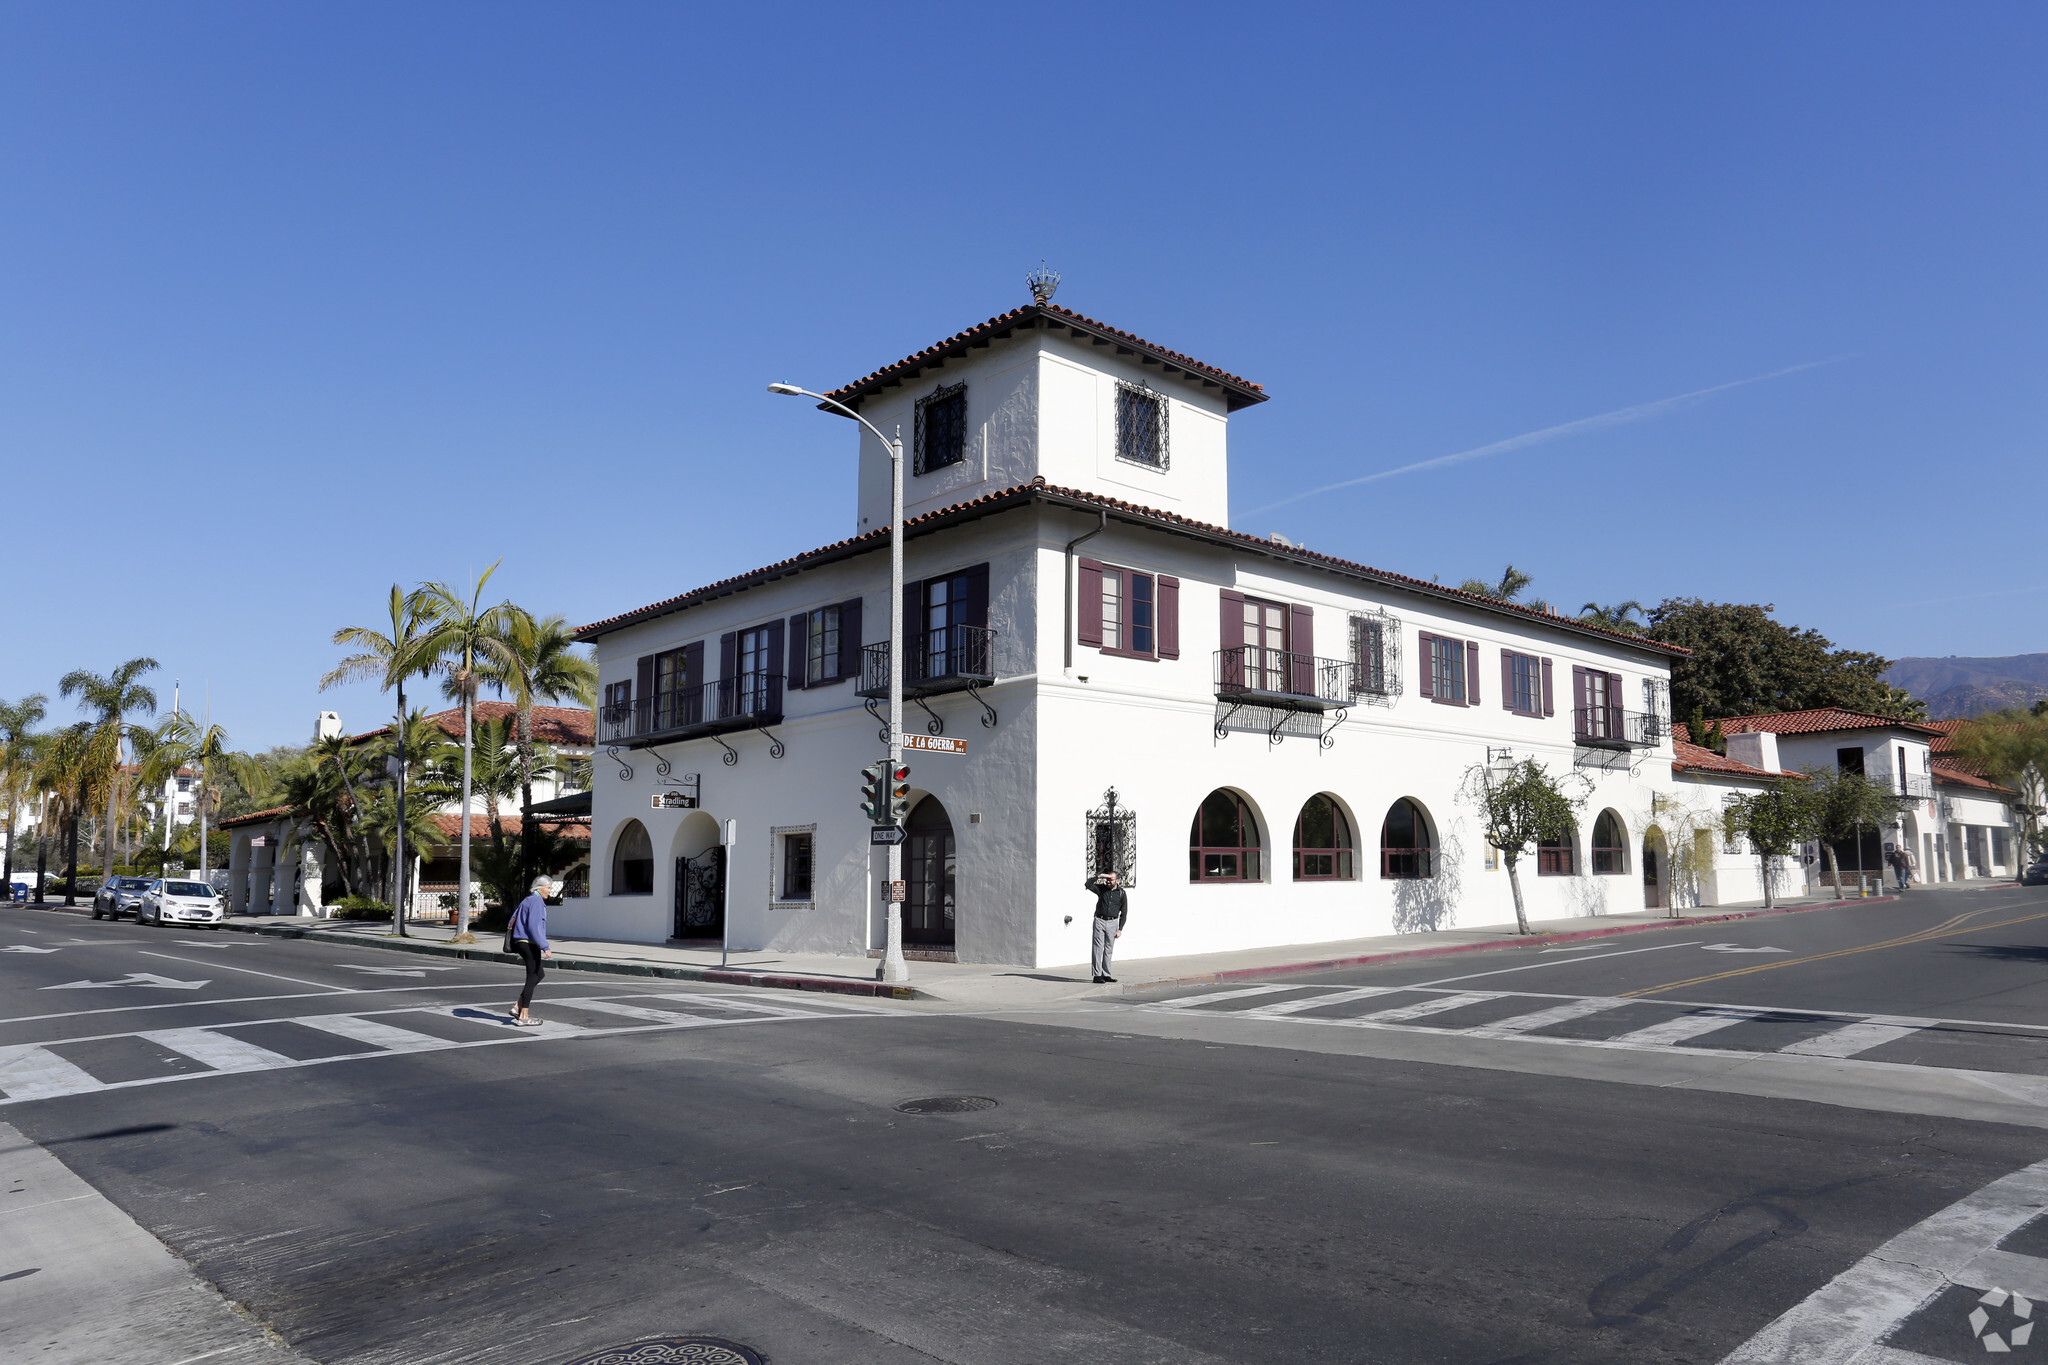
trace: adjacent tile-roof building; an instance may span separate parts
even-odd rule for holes
[[[556,746],[589,748],[594,742],[593,712],[584,708],[536,705],[533,709],[534,737],[538,742]],[[502,720],[510,724],[516,724],[517,707],[507,701],[479,700],[473,704],[473,721],[479,724],[486,720]],[[462,710],[457,707],[425,717],[452,739],[459,740],[462,734]],[[390,734],[389,725],[353,736],[349,742],[357,744]]]
[[[1940,733],[1931,725],[1842,708],[1829,707],[1777,713],[1722,718],[1719,722],[1723,735],[1758,731],[1787,735],[1888,728],[1933,735]]]
[[[1684,733],[1684,726],[1674,726],[1674,774],[1694,771],[1757,779],[1795,778],[1804,780],[1804,775],[1796,772],[1776,772],[1752,766],[1732,759],[1678,737]]]

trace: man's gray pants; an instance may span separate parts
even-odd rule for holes
[[[1093,921],[1092,956],[1092,974],[1097,977],[1111,976],[1111,963],[1115,939],[1119,928],[1118,919],[1095,917]]]

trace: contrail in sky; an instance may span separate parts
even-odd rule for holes
[[[1689,402],[1745,386],[1850,359],[1849,354],[1798,365],[1526,433],[1466,451],[1449,454],[1310,489],[1251,510],[1247,515],[1254,515],[1337,490],[1504,453],[1566,437],[1620,426],[1663,414]]]

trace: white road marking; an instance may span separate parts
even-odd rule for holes
[[[73,1063],[37,1045],[0,1048],[0,1089],[10,1101],[35,1099],[99,1089],[102,1083]]]
[[[18,944],[0,948],[0,951],[15,953],[40,954],[48,954],[60,951],[60,949],[52,948],[46,948],[23,944]]]
[[[213,969],[230,970],[311,987],[337,991],[342,991],[348,988],[283,976],[278,974],[224,964],[198,961],[160,953],[144,951],[141,955],[196,965],[203,965]]]
[[[1523,965],[1422,982],[1408,983],[1408,988],[1415,988],[1444,985],[1491,976],[1561,965],[1574,965],[1591,960],[1560,957]],[[1604,954],[1602,959],[1697,945],[1698,941],[1686,941],[1677,943],[1661,944],[1645,948],[1622,950]]]
[[[1376,1012],[1352,1018],[1317,1021],[1344,1024],[1365,1022],[1384,1023],[1405,1021],[1447,1011],[1467,1005],[1500,998],[1503,993],[1491,992],[1465,992],[1446,995],[1436,999]]]
[[[673,1022],[689,1017],[672,1010],[665,1010],[602,999],[584,999],[571,1002],[554,1002],[558,1004],[573,1004],[574,1008],[600,1013],[653,1022]]]
[[[1568,1022],[1636,1002],[1614,997],[1596,997],[1567,1002],[1528,1014],[1513,1017],[1469,1030],[1474,1036],[1491,1037],[1510,1037],[1537,1029]]]
[[[2048,1209],[2048,1162],[2041,1162],[1995,1181],[1893,1238],[1782,1315],[1724,1358],[1722,1365],[1866,1365],[1920,1359],[1913,1355],[1880,1347],[1876,1344],[1904,1319],[1952,1283],[1974,1285],[1972,1269],[2001,1240]]]
[[[454,1046],[453,1042],[430,1035],[396,1027],[374,1020],[352,1015],[316,1015],[297,1017],[291,1023],[398,1052],[425,1051]]]
[[[1213,1002],[1242,998],[1301,988],[1295,985],[1267,984],[1240,988],[1199,996],[1185,997],[1156,1003],[1161,1007],[1168,1008],[1188,1008]]]
[[[203,1028],[188,1028],[146,1032],[137,1036],[224,1072],[285,1068],[300,1065],[298,1060],[259,1046],[232,1035]]]
[[[1787,1045],[1778,1051],[1798,1055],[1833,1057],[1850,1057],[1920,1031],[1928,1025],[1923,1021],[1889,1020],[1874,1017],[1856,1022],[1817,1036]]]
[[[1332,993],[1258,1006],[1238,1012],[1250,1016],[1267,1017],[1291,1014],[1310,1009],[1399,992],[1400,987],[1363,987],[1336,991]]]
[[[432,965],[423,965],[416,967],[398,967],[349,963],[336,964],[346,969],[373,975],[423,978],[429,971],[450,971],[457,970],[455,966]]]
[[[504,991],[505,982],[467,984],[445,984],[375,988],[346,988],[338,991],[330,989],[314,992],[279,993],[261,996],[172,1001],[0,1018],[0,1025],[6,1025],[118,1013],[143,1012],[171,1009],[207,1008],[230,1004],[311,999],[327,999],[339,994],[368,996],[415,992],[430,989],[440,991],[475,990]]]
[[[208,980],[190,981],[179,981],[152,973],[131,973],[123,978],[109,981],[82,980],[43,987],[42,990],[85,989],[97,989],[125,987],[195,990],[210,984]]]
[[[481,1025],[496,1025],[511,1030],[515,1028],[509,1009],[497,1010],[482,1006],[458,1005],[421,1006],[417,1011]],[[516,1029],[520,1034],[536,1037],[565,1037],[589,1033],[593,1030],[573,1025],[542,1019],[538,1025]]]
[[[669,993],[650,993],[641,997],[690,1004],[711,1004],[725,1008],[763,1013],[781,1017],[811,1017],[813,1011],[790,1004],[782,1004],[717,994]],[[850,1006],[839,1003],[838,1007],[860,1012],[887,1012],[876,1006]]]
[[[1777,947],[1744,947],[1734,944],[1721,943],[1701,945],[1703,950],[1712,952],[1742,954],[1760,954],[1787,953],[1791,950]]]
[[[1768,1012],[1756,1009],[1731,1007],[1718,1007],[1684,1015],[1617,1036],[1607,1041],[1622,1045],[1669,1045],[1755,1019]]]

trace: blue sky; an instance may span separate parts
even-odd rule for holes
[[[366,729],[386,705],[370,688],[318,694],[336,626],[375,622],[390,583],[461,577],[503,556],[496,586],[533,608],[591,620],[847,535],[853,516],[852,437],[844,424],[763,392],[770,379],[832,387],[1027,299],[1021,277],[1043,257],[1065,274],[1058,302],[1267,385],[1273,399],[1232,422],[1234,521],[1370,564],[1453,582],[1515,562],[1558,605],[1682,594],[1778,604],[1781,618],[1887,655],[2038,652],[2048,588],[2037,510],[2048,414],[2047,89],[2048,8],[2021,5],[937,6],[103,5],[70,0],[0,10],[0,451],[9,526],[62,532],[11,551],[0,697],[49,690],[64,671],[150,653],[248,747],[303,740],[323,705]]]

